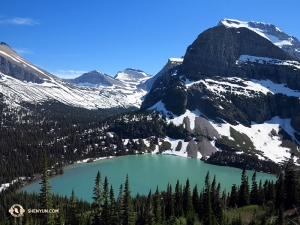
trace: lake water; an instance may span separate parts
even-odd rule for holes
[[[217,183],[220,182],[222,192],[226,187],[226,192],[230,192],[232,184],[240,185],[242,170],[236,168],[219,166],[207,164],[198,159],[187,158],[168,155],[135,155],[131,156],[126,156],[118,157],[96,161],[92,163],[83,163],[71,165],[64,169],[64,173],[49,180],[52,187],[52,192],[56,194],[70,196],[73,188],[76,196],[90,202],[92,201],[92,194],[96,176],[98,169],[101,173],[102,182],[107,175],[109,184],[113,186],[116,198],[118,196],[120,184],[124,184],[127,175],[128,173],[131,193],[134,197],[138,193],[147,195],[150,189],[155,192],[157,184],[160,190],[166,190],[168,183],[172,184],[172,190],[174,191],[176,182],[178,179],[183,186],[188,178],[190,179],[191,191],[196,183],[198,186],[198,191],[202,189],[207,171],[210,171],[210,181],[212,182],[214,174],[216,177]],[[34,192],[39,193],[40,185],[38,181],[22,188],[23,191]],[[277,181],[274,175],[262,173],[257,173],[257,181],[262,180],[263,182],[267,179]],[[251,177],[255,171],[246,171],[249,178],[249,184],[251,188]]]

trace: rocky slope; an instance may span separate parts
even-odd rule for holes
[[[185,121],[189,120],[191,132],[198,132],[201,138],[192,140],[203,147],[192,144],[194,149],[202,154],[200,149],[211,149],[206,155],[210,155],[217,149],[236,151],[241,151],[278,162],[285,160],[293,153],[299,157],[300,129],[300,103],[299,99],[300,81],[300,64],[298,60],[253,30],[243,27],[234,28],[234,27],[217,26],[204,31],[187,49],[182,64],[165,73],[155,81],[151,89],[140,108],[144,109],[148,108],[161,110],[168,116],[169,120],[178,124],[182,123],[188,126]],[[203,131],[212,129],[194,123],[199,116],[205,118],[219,133],[212,138]]]

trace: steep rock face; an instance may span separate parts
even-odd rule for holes
[[[196,40],[187,49],[182,66],[179,73],[185,75],[188,79],[197,80],[205,77],[220,76],[228,77],[232,76],[241,77],[249,77],[250,75],[236,64],[236,60],[242,55],[246,55],[266,57],[282,60],[293,60],[295,59],[282,50],[273,45],[270,41],[262,37],[256,33],[246,28],[231,28],[229,29],[223,26],[218,26],[209,29],[200,34]]]
[[[141,88],[148,91],[151,90],[152,86],[157,79],[157,78],[161,76],[165,73],[169,71],[171,69],[182,64],[183,60],[182,58],[169,58],[167,64],[155,75],[149,79],[142,83],[137,86],[139,88]]]
[[[45,73],[41,70],[35,67],[31,67],[31,64],[24,59],[17,55],[17,53],[12,50],[6,43],[2,42],[1,41],[0,48],[0,72],[11,76],[19,80],[24,81],[35,83],[44,83],[43,78],[49,78],[42,73]]]

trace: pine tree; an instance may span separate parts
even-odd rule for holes
[[[283,208],[285,196],[284,184],[283,175],[284,174],[280,173],[275,185],[276,186],[276,190],[275,205],[276,209],[280,209],[282,206]]]
[[[229,202],[229,206],[233,208],[236,208],[238,201],[238,193],[237,189],[236,184],[233,184],[231,188],[230,198]]]
[[[122,208],[124,196],[123,198],[123,185],[121,184],[119,189],[119,193],[116,203],[116,208],[117,220],[117,224],[122,224],[122,216],[123,212]]]
[[[256,173],[255,171],[252,177],[252,185],[250,193],[250,203],[253,204],[258,204],[258,186],[256,180]]]
[[[189,179],[186,180],[186,185],[184,186],[183,195],[183,211],[185,216],[187,216],[188,212],[193,211],[192,199],[191,197],[190,186]]]
[[[116,210],[116,204],[114,195],[114,191],[112,185],[110,186],[109,201],[109,213],[110,221],[110,225],[116,225],[118,221]]]
[[[156,224],[160,224],[162,220],[162,216],[161,201],[161,196],[159,192],[158,188],[157,186],[156,191],[154,194],[153,201],[153,214],[154,218],[153,218]]]
[[[166,196],[165,203],[165,210],[166,220],[169,220],[173,218],[174,216],[174,200],[172,190],[172,186],[169,184],[168,183]]]
[[[104,180],[103,187],[103,195],[102,193],[103,199],[103,203],[101,216],[102,224],[105,225],[110,225],[110,221],[109,208],[109,193],[108,180],[106,175]]]
[[[94,200],[92,204],[93,212],[93,225],[96,225],[101,224],[101,216],[103,200],[102,191],[102,184],[100,171],[98,169],[97,175],[95,181],[95,186],[93,190],[93,195],[92,199]]]
[[[145,222],[146,225],[151,225],[153,222],[153,199],[151,191],[151,189],[150,189],[147,199],[146,203],[144,216]]]
[[[199,210],[199,195],[197,186],[196,184],[193,190],[192,197],[192,201],[193,207],[195,212],[198,212]]]
[[[131,197],[130,193],[131,193],[129,185],[129,180],[128,175],[127,173],[126,180],[124,186],[124,194],[122,208],[122,224],[124,225],[128,225],[135,224],[135,215],[133,209],[132,197]]]
[[[72,192],[68,207],[67,206],[67,210],[66,223],[64,224],[69,225],[79,225],[79,221],[80,221],[78,217],[78,213],[77,200],[75,196],[74,189],[72,189]]]
[[[238,201],[238,206],[240,207],[249,205],[249,190],[248,177],[246,175],[246,167],[244,167],[242,174],[241,181],[241,185],[239,190]]]
[[[211,190],[210,181],[209,170],[205,178],[205,185],[203,197],[203,207],[204,205],[203,212],[203,224],[206,225],[213,225],[217,224],[216,219],[213,212],[211,204]]]
[[[49,184],[48,167],[46,152],[44,150],[43,165],[43,174],[42,179],[40,185],[41,183],[40,196],[39,194],[40,208],[43,209],[53,209],[52,197],[51,188],[50,184]],[[53,225],[55,221],[52,213],[41,213],[40,215],[41,223],[45,225]]]
[[[175,187],[174,200],[175,200],[174,204],[175,208],[174,209],[176,218],[177,217],[181,217],[183,213],[182,204],[182,190],[181,186],[179,182],[179,181],[178,179]]]
[[[292,155],[285,168],[284,184],[285,194],[285,208],[291,208],[295,205],[297,205],[299,196],[298,195],[297,186],[298,188],[298,182],[296,174],[296,170],[293,158],[293,155]]]

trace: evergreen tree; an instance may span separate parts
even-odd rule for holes
[[[129,180],[128,175],[127,173],[126,180],[124,186],[124,194],[122,208],[122,224],[125,225],[131,225],[135,224],[135,215],[133,209],[132,197],[131,197],[130,193]]]
[[[74,193],[74,189],[72,189],[72,192],[68,207],[67,208],[67,212],[66,223],[64,224],[69,225],[79,225],[79,220],[78,215],[77,200]]]
[[[258,201],[257,201],[259,205],[264,205],[265,203],[265,192],[262,185],[262,181],[260,179],[258,190]]]
[[[93,212],[93,225],[97,225],[101,224],[101,217],[103,200],[102,191],[102,184],[100,171],[98,170],[95,181],[95,186],[93,190],[93,195],[92,199],[94,200],[92,204]]]
[[[230,207],[235,208],[237,207],[238,199],[238,191],[236,185],[237,184],[233,184],[231,188],[231,190],[229,204]]]
[[[299,199],[298,192],[297,188],[298,186],[298,182],[296,174],[296,170],[293,158],[293,155],[292,155],[285,168],[284,185],[284,189],[286,190],[285,195],[285,208],[291,208],[298,204],[298,197]]]
[[[165,203],[165,211],[166,219],[169,220],[173,218],[174,216],[174,200],[172,191],[172,187],[170,183],[169,185],[168,183],[166,196]]]
[[[191,197],[190,186],[189,179],[186,180],[186,185],[184,186],[183,195],[183,211],[185,216],[187,216],[188,212],[193,211],[192,199]]]
[[[280,173],[275,185],[276,185],[276,190],[275,205],[276,209],[279,209],[284,206],[285,193],[284,184],[283,175],[284,174]]]
[[[106,175],[104,180],[103,187],[103,203],[101,216],[102,224],[105,225],[110,225],[110,220],[109,203],[109,186],[107,177]]]
[[[175,208],[174,209],[176,218],[177,217],[181,217],[183,213],[182,202],[182,188],[179,182],[179,181],[178,179],[175,187],[174,200],[175,200],[174,204]]]
[[[193,190],[192,197],[192,201],[193,207],[195,212],[198,212],[199,210],[199,195],[197,186],[196,184]]]
[[[110,223],[108,224],[112,225],[116,225],[118,221],[116,210],[116,204],[114,195],[114,191],[112,185],[110,186],[109,201],[109,215],[110,221],[109,219]]]
[[[211,190],[210,181],[209,170],[205,178],[205,185],[203,197],[203,206],[204,204],[203,213],[203,224],[206,225],[213,225],[217,224],[217,222],[212,209],[211,202]]]
[[[258,204],[258,186],[256,180],[256,173],[255,171],[252,177],[252,185],[250,193],[250,203],[253,204]]]
[[[241,181],[241,185],[239,190],[238,199],[238,206],[240,207],[249,205],[249,190],[248,177],[246,175],[246,167],[244,167],[242,174]]]
[[[153,201],[153,214],[154,218],[153,218],[155,223],[157,224],[161,224],[162,218],[161,200],[161,196],[159,192],[158,188],[157,186],[156,191],[154,194]]]
[[[117,224],[122,224],[122,216],[123,212],[122,208],[123,204],[123,185],[121,184],[119,189],[119,193],[116,203],[116,208],[117,220]]]
[[[43,174],[41,182],[41,186],[39,198],[40,202],[40,208],[43,209],[53,209],[51,187],[49,183],[48,166],[46,153],[44,150],[43,165]],[[45,225],[53,225],[54,223],[54,218],[52,213],[41,213],[40,215],[41,223]]]
[[[151,225],[153,222],[153,199],[151,191],[151,189],[150,189],[147,199],[146,203],[144,216],[145,222],[146,225]]]

